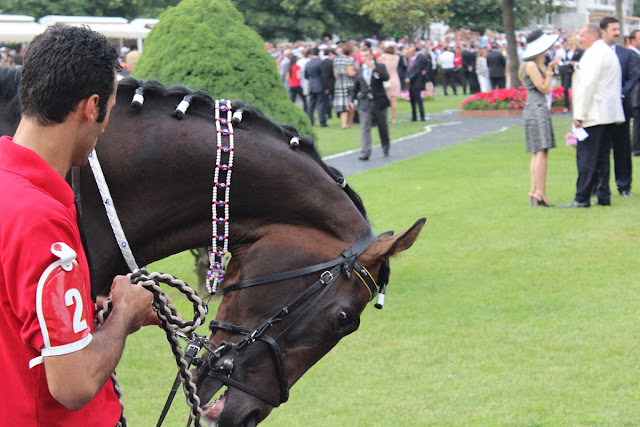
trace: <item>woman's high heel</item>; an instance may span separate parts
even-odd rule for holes
[[[537,203],[538,206],[547,207],[553,207],[555,206],[551,204],[544,200],[544,198],[538,193],[536,193],[536,197]],[[538,197],[540,198],[538,200],[537,196]]]
[[[529,196],[530,206],[533,207],[537,207],[538,203],[538,199],[534,196],[534,192],[529,192]]]

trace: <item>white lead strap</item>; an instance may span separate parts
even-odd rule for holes
[[[129,268],[132,272],[139,269],[122,227],[118,216],[107,184],[95,150],[95,148],[89,156],[89,163],[95,179],[111,226],[118,245]]]

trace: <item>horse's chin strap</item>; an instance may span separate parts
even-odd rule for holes
[[[259,341],[266,343],[270,349],[273,357],[280,386],[280,396],[279,401],[230,377],[233,369],[216,368],[214,364],[222,355],[212,353],[206,366],[210,368],[208,375],[217,379],[228,386],[235,387],[264,401],[275,408],[288,400],[289,394],[288,379],[283,355],[277,342],[291,332],[299,322],[307,316],[336,282],[342,272],[351,279],[351,273],[355,272],[357,276],[367,288],[371,300],[377,293],[377,284],[365,268],[357,261],[357,257],[364,252],[375,239],[376,235],[370,228],[355,244],[347,249],[337,258],[328,262],[287,272],[250,279],[231,285],[223,289],[224,294],[245,288],[301,276],[320,271],[325,270],[314,283],[282,308],[279,312],[254,329],[248,328],[217,320],[213,320],[209,327],[212,332],[220,330],[243,335],[239,342],[230,345],[238,352],[249,345]],[[274,325],[283,321],[285,317],[293,312],[316,293],[319,293],[294,320],[275,338],[266,335],[267,331]]]

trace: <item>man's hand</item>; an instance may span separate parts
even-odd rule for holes
[[[110,294],[113,306],[113,310],[122,313],[128,313],[125,316],[129,322],[128,333],[130,334],[140,329],[140,327],[150,324],[159,324],[159,320],[156,313],[151,309],[151,302],[153,299],[153,294],[141,286],[131,284],[130,279],[125,276],[116,276],[113,281]]]
[[[582,120],[574,119],[573,122],[574,126],[578,128],[582,127]]]

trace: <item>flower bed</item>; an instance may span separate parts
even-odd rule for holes
[[[517,88],[498,89],[487,92],[481,92],[467,98],[460,104],[460,108],[464,111],[490,111],[501,110],[512,111],[510,110],[520,111],[523,109],[526,102],[527,93],[525,88],[521,86]],[[557,87],[553,89],[552,95],[553,99],[552,103],[552,107],[562,107],[564,95],[564,87]],[[571,99],[571,91],[569,94]]]

